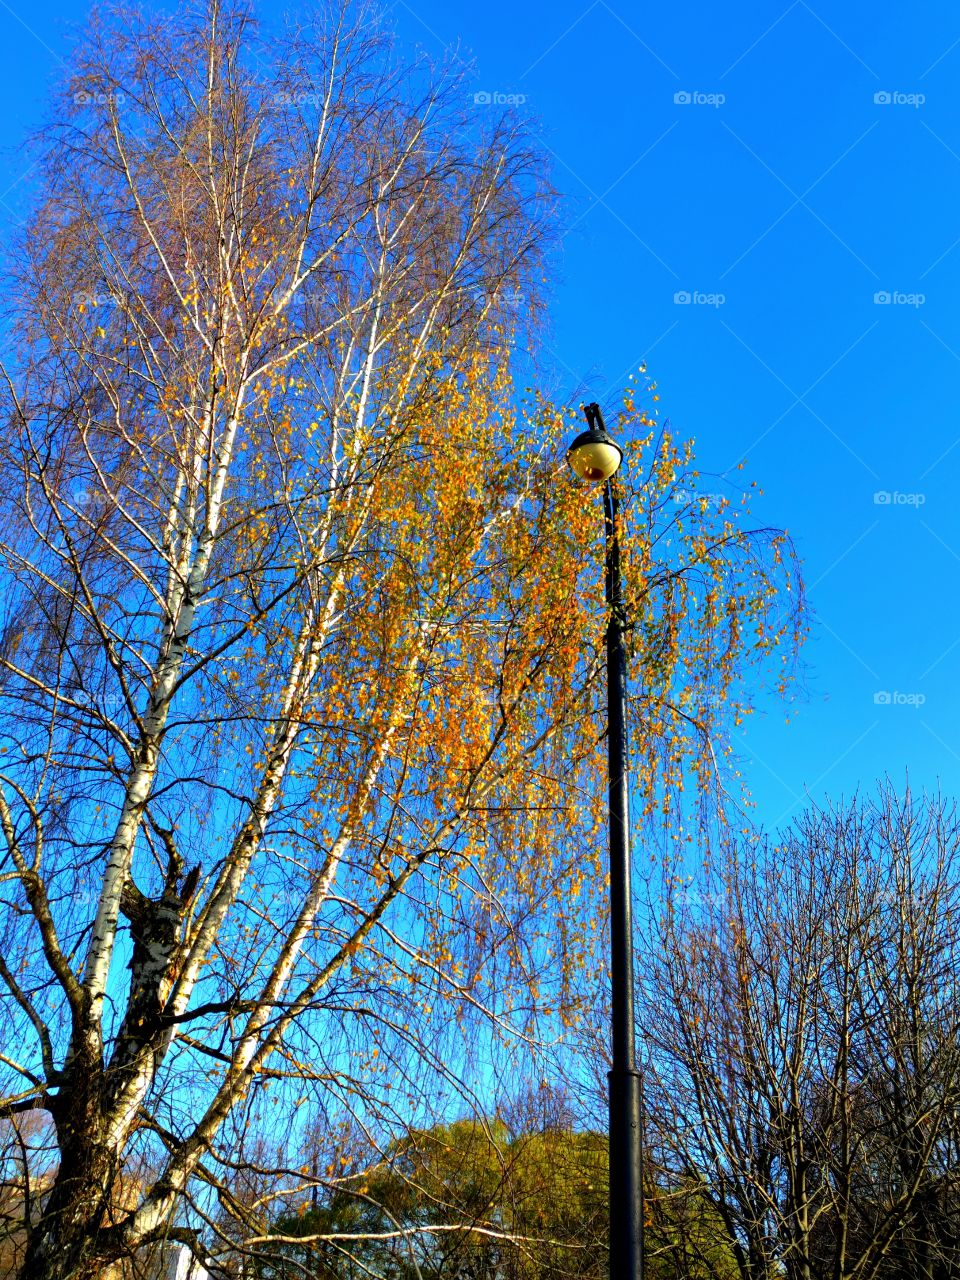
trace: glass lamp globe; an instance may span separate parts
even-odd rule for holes
[[[602,482],[611,478],[619,468],[623,456],[622,449],[603,431],[591,427],[578,435],[569,446],[567,453],[567,461],[576,476],[581,480],[592,483]]]

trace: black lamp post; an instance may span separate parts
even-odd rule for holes
[[[606,592],[609,614],[606,633],[608,692],[608,793],[610,866],[612,1066],[609,1075],[609,1156],[610,1280],[643,1280],[642,1146],[642,1085],[635,1059],[633,963],[626,717],[626,658],[623,640],[624,621],[618,535],[619,498],[614,480],[623,452],[607,433],[598,404],[583,407],[589,428],[574,439],[567,452],[568,463],[579,479],[604,485]]]

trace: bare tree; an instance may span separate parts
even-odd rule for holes
[[[676,1178],[696,1179],[723,1219],[744,1280],[781,1274],[800,1280],[870,1280],[877,1276],[953,1277],[959,1261],[949,1222],[956,1217],[956,1129],[960,1100],[960,844],[954,809],[939,799],[898,798],[888,785],[876,802],[808,813],[776,844],[753,839],[732,848],[711,875],[669,887],[650,939],[644,995],[650,1054],[649,1097],[663,1162]]]
[[[163,1241],[185,1244],[222,1275],[268,1251],[277,1206],[339,1178],[334,1135],[347,1120],[376,1153],[483,1072],[472,1023],[521,1049],[573,1014],[602,882],[595,691],[603,616],[598,574],[584,574],[596,516],[557,472],[569,416],[541,402],[518,424],[510,361],[536,313],[551,200],[525,129],[507,117],[466,118],[460,86],[398,65],[388,45],[334,9],[271,43],[244,6],[216,1],[173,21],[106,12],[78,50],[62,117],[41,144],[39,203],[8,275],[8,309],[19,357],[5,373],[0,524],[4,611],[0,653],[0,824],[3,836],[4,1123],[39,1110],[50,1116],[53,1153],[19,1161],[26,1280],[146,1273]],[[684,534],[670,498],[684,459],[629,398],[622,419],[637,463],[633,524],[624,539],[638,564],[637,652],[651,671],[637,758],[709,759],[702,725],[667,694],[678,670],[700,689],[731,690],[749,657],[768,655],[794,615],[777,597],[782,544],[719,517]],[[655,531],[665,510],[675,531],[662,558]]]

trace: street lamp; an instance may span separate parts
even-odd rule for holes
[[[598,404],[583,406],[589,428],[574,439],[567,452],[567,462],[580,480],[604,485],[606,596],[609,612],[606,631],[608,694],[608,787],[611,935],[611,1000],[612,1066],[609,1072],[609,1170],[610,1280],[643,1280],[642,1146],[642,1085],[635,1059],[632,923],[626,719],[626,658],[623,640],[625,620],[622,596],[618,534],[619,501],[614,478],[622,460],[622,451],[607,433]]]

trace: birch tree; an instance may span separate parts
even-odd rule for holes
[[[515,119],[477,113],[459,82],[402,64],[390,46],[343,10],[322,11],[281,37],[268,37],[245,7],[217,1],[172,19],[106,10],[80,44],[37,157],[37,206],[7,269],[7,324],[17,357],[3,372],[0,743],[4,1125],[21,1219],[18,1273],[26,1280],[76,1280],[142,1272],[163,1242],[185,1246],[216,1276],[268,1250],[277,1200],[338,1178],[324,1157],[347,1114],[375,1148],[453,1090],[469,1096],[473,1026],[520,1052],[574,1015],[603,890],[598,683],[603,624],[597,513],[561,472],[571,414],[536,396],[521,415],[513,366],[533,337],[552,203],[530,135]],[[651,426],[650,401],[628,394],[620,420],[635,476],[626,541],[636,576],[637,659],[649,672],[636,726],[641,769],[713,760],[690,690],[744,698],[737,681],[752,659],[769,657],[795,617],[783,542],[711,510],[685,531],[673,494],[688,455]],[[17,1137],[39,1112],[51,1154]]]

